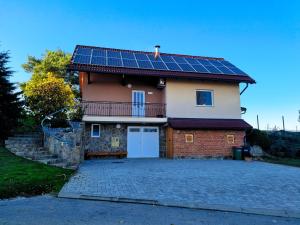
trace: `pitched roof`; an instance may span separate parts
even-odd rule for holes
[[[179,129],[206,129],[227,130],[244,130],[252,128],[252,126],[248,124],[248,123],[241,119],[220,119],[192,118],[170,118],[168,119],[168,123],[172,128]]]
[[[148,76],[183,78],[234,82],[256,83],[248,74],[247,74],[229,62],[222,58],[185,55],[161,53],[159,57],[155,59],[153,52],[137,51],[97,47],[77,45],[75,49],[69,66],[69,70],[83,71],[88,72],[109,73]]]

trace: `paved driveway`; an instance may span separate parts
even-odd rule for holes
[[[130,201],[130,199],[147,202],[155,204],[184,206],[200,208],[215,208],[233,211],[241,211],[245,209],[255,212],[256,209],[265,211],[286,213],[286,211],[293,212],[300,216],[299,212],[300,206],[300,169],[298,168],[265,163],[261,162],[252,162],[225,160],[178,160],[156,159],[125,159],[123,160],[92,160],[82,163],[76,175],[71,178],[70,182],[64,186],[59,195],[61,197],[89,198],[108,199],[120,198]]]

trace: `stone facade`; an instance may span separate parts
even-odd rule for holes
[[[74,166],[79,165],[80,162],[83,161],[84,157],[83,141],[83,128],[81,123],[77,128],[73,128],[73,131],[72,131],[65,129],[61,129],[61,131],[57,133],[53,134],[45,132],[44,139],[44,147],[52,154],[57,155],[59,159],[60,159],[68,166]]]
[[[177,130],[173,129],[173,158],[190,158],[213,157],[232,157],[232,146],[243,146],[245,133],[244,131],[224,130]]]
[[[85,151],[88,152],[107,152],[126,151],[127,147],[127,125],[122,124],[118,125],[120,126],[118,129],[116,124],[100,124],[100,137],[91,137],[91,123],[86,123],[85,126],[84,138],[85,146]],[[118,138],[119,142],[119,146],[112,146],[112,138]]]
[[[139,126],[136,124],[118,124],[118,128],[116,124],[100,124],[100,137],[91,137],[91,127],[92,123],[85,123],[84,140],[84,146],[85,152],[108,152],[127,151],[127,130],[128,126]],[[159,151],[160,157],[166,157],[166,140],[165,129],[163,126],[159,126]],[[112,146],[112,138],[117,138],[119,142],[119,146]],[[152,126],[158,126],[157,124]],[[146,126],[151,126],[150,124]]]

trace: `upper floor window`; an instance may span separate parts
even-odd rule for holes
[[[100,124],[92,124],[91,127],[91,137],[100,137]]]
[[[213,91],[209,90],[196,90],[196,105],[199,106],[213,106]]]

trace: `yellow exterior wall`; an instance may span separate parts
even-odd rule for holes
[[[216,118],[237,119],[241,119],[240,101],[239,86],[238,84],[222,83],[211,82],[197,81],[189,81],[168,79],[166,83],[165,95],[167,106],[166,104],[167,117],[188,118]],[[213,90],[213,106],[196,106],[196,90]]]

